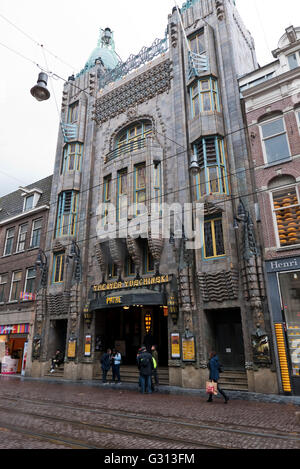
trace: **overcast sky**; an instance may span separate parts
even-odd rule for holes
[[[59,112],[61,104],[63,81],[51,79],[48,86],[52,96],[48,101],[39,103],[30,95],[30,90],[35,84],[40,70],[35,63],[66,79],[73,73],[78,73],[84,66],[90,54],[97,44],[100,28],[110,27],[114,32],[117,52],[124,61],[132,54],[138,53],[143,46],[150,46],[155,39],[164,37],[167,24],[167,18],[174,5],[174,0],[111,0],[53,0],[49,3],[38,0],[0,0],[0,179],[0,197],[53,173],[59,122]],[[300,0],[236,0],[237,6],[246,26],[254,37],[259,64],[263,65],[274,60],[271,51],[275,49],[286,28],[291,25],[300,26]],[[46,52],[44,57],[43,50],[36,42],[45,46],[56,58]],[[2,18],[3,16],[28,35],[26,36]],[[177,0],[180,7],[184,2]],[[14,49],[19,55],[7,49]]]

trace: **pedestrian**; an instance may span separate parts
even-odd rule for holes
[[[111,349],[107,349],[107,352],[103,354],[100,360],[101,364],[102,372],[102,381],[104,384],[107,383],[107,374],[110,369],[111,365]]]
[[[156,345],[152,345],[151,350],[153,361],[153,367],[154,365],[153,371],[153,375],[154,381],[153,390],[155,390],[154,384],[156,386],[160,385],[159,384],[158,373],[158,354],[157,350]]]
[[[64,356],[62,352],[58,349],[57,350],[54,357],[52,359],[52,363],[50,371],[52,374],[55,370],[55,368],[58,368],[64,361]]]
[[[210,354],[209,358],[208,367],[210,371],[209,376],[209,380],[214,382],[217,383],[217,388],[220,393],[224,398],[225,402],[226,405],[229,399],[229,398],[225,393],[219,386],[218,382],[219,378],[220,368],[221,368],[218,357],[216,352],[212,351]],[[212,397],[214,396],[211,394],[209,394],[209,398],[206,402],[211,402],[213,401]]]
[[[152,394],[152,390],[151,381],[153,366],[153,362],[151,353],[148,352],[145,346],[142,346],[140,355],[138,357],[138,366],[140,373],[141,392],[143,395],[147,389],[147,394]]]
[[[117,349],[113,349],[112,356],[112,377],[114,384],[116,381],[114,380],[117,380],[117,384],[120,384],[121,382],[120,373],[121,357],[122,359],[121,354]]]
[[[136,357],[137,366],[139,366],[139,356],[140,356],[142,352],[142,348],[141,346],[138,350]],[[141,389],[141,377],[139,373],[139,378],[138,382],[139,392]]]

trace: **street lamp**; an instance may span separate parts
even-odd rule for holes
[[[192,175],[195,176],[198,174],[200,168],[199,165],[197,155],[194,153],[193,152],[191,159],[190,170]]]
[[[47,88],[48,76],[46,73],[42,72],[40,73],[39,74],[37,83],[31,90],[31,95],[36,99],[41,102],[42,101],[48,100],[50,97],[50,93],[48,89]]]

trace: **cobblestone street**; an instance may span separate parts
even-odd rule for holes
[[[127,450],[145,449],[150,450],[168,450],[231,449],[300,449],[300,423],[296,416],[299,406],[288,403],[274,403],[232,399],[225,406],[222,399],[216,398],[212,404],[207,403],[205,395],[189,394],[179,395],[163,393],[141,395],[134,389],[123,389],[122,385],[108,386],[97,384],[78,384],[54,381],[22,379],[0,376],[0,449],[84,449]]]

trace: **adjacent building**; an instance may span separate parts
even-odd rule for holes
[[[2,372],[6,371],[4,356],[9,357],[16,361],[16,368],[12,371],[20,373],[24,354],[24,346],[27,353],[26,372],[30,374],[31,368],[31,353],[34,328],[36,301],[36,297],[40,280],[40,273],[36,265],[44,245],[47,229],[52,177],[48,177],[0,198],[0,332]]]
[[[299,190],[300,174],[300,27],[289,26],[284,35],[280,38],[277,49],[273,51],[274,61],[244,76],[239,80],[249,137],[249,144],[251,151],[251,164],[256,192],[256,219],[260,228],[260,235],[263,245],[264,266],[274,341],[276,345],[276,359],[278,364],[280,389],[283,392],[300,394],[300,194]]]
[[[70,379],[94,379],[99,375],[99,356],[108,347],[118,347],[123,356],[123,367],[136,367],[136,353],[141,344],[156,344],[159,352],[159,366],[167,371],[170,384],[185,387],[204,388],[207,377],[208,352],[216,350],[225,369],[222,379],[232,388],[273,393],[279,392],[264,283],[263,266],[255,216],[251,169],[237,77],[250,73],[258,68],[253,40],[242,21],[233,0],[191,0],[182,5],[180,13],[174,7],[166,25],[166,35],[123,63],[116,53],[112,30],[101,30],[98,44],[81,72],[69,78],[64,87],[61,111],[61,127],[58,138],[45,249],[47,260],[43,260],[43,272],[48,273],[37,298],[33,350],[32,376],[43,376],[48,373],[52,356],[58,347],[65,352],[64,377]]]

